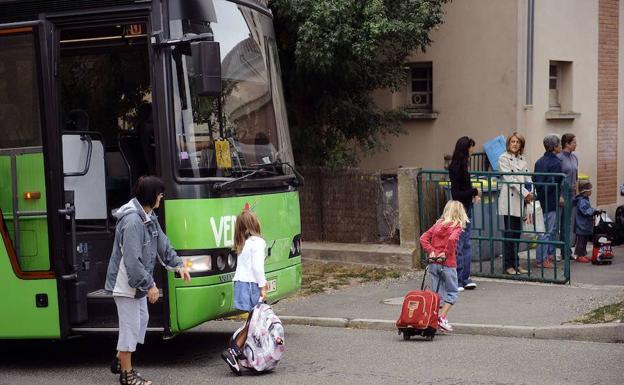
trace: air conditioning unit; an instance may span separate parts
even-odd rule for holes
[[[429,94],[425,93],[412,93],[411,100],[411,104],[414,106],[421,107],[425,107],[430,105],[429,96]]]

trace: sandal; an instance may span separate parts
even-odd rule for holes
[[[123,371],[120,375],[119,381],[121,385],[152,385],[152,381],[146,380],[142,378],[140,374],[133,369],[130,371]]]
[[[121,363],[118,357],[116,356],[115,355],[111,363],[110,369],[111,373],[116,374],[120,374],[121,372]]]
[[[515,268],[511,267],[505,270],[505,274],[510,275],[517,275],[519,274],[517,270]]]

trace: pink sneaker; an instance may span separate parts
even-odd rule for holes
[[[445,316],[439,316],[439,328],[444,331],[447,332],[452,332],[453,330],[452,326],[450,324]]]

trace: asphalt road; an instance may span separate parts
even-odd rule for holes
[[[294,326],[287,326],[285,358],[275,372],[261,375],[249,374],[241,378],[234,377],[219,356],[223,346],[238,324],[230,321],[210,323],[183,334],[170,341],[164,341],[156,335],[151,336],[135,357],[136,367],[156,384],[321,384],[325,385],[350,384],[424,384],[447,385],[472,384],[486,385],[537,384],[621,384],[624,377],[624,344],[609,344],[458,335],[438,336],[432,343],[419,339],[404,341],[396,334],[382,331]],[[112,334],[77,338],[60,342],[0,342],[0,385],[98,384],[118,384],[118,379],[107,370],[116,340]]]

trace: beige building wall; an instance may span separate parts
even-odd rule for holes
[[[406,135],[388,138],[389,149],[362,160],[360,167],[370,169],[392,169],[401,165],[440,169],[443,164],[443,155],[452,152],[456,139],[465,134],[477,140],[477,149],[481,149],[483,142],[500,134],[507,135],[516,129],[527,138],[526,155],[531,166],[543,153],[542,138],[549,133],[563,134],[569,132],[577,135],[578,148],[576,153],[580,161],[579,171],[588,175],[595,184],[597,173],[597,138],[598,0],[535,0],[533,104],[526,105],[527,0],[456,0],[445,5],[444,24],[432,32],[433,43],[426,53],[415,53],[412,58],[414,62],[433,61],[433,110],[439,114],[436,120],[411,120],[404,123]],[[546,119],[549,108],[549,63],[551,61],[569,62],[570,71],[564,77],[565,86],[570,90],[571,98],[561,97],[565,103],[561,108],[580,114],[574,119]],[[382,91],[375,92],[375,98],[383,107],[397,107],[408,102],[407,89],[394,94]],[[623,99],[620,95],[619,152],[624,153],[624,134],[622,130]],[[620,184],[624,182],[624,166],[619,167]],[[620,54],[620,74],[623,66],[622,48]],[[620,16],[620,37],[624,32],[621,26],[624,18]]]
[[[576,154],[579,159],[579,172],[587,174],[595,184],[597,171],[596,149],[597,145],[597,105],[598,0],[552,0],[544,1],[536,0],[535,5],[533,102],[532,106],[525,105],[524,95],[519,101],[519,130],[525,137],[528,143],[525,150],[530,166],[544,153],[542,138],[549,133],[556,133],[560,135],[570,132],[577,136],[577,147]],[[551,60],[571,63],[571,76],[564,76],[564,87],[571,87],[571,100],[566,107],[562,102],[562,113],[569,109],[581,115],[574,119],[548,120],[546,116],[549,106],[549,64]],[[526,42],[521,42],[518,46],[519,51],[526,51]],[[526,76],[526,64],[523,64],[521,73]],[[527,87],[522,83],[521,87],[523,96]],[[526,0],[519,2],[526,5]]]
[[[510,132],[516,127],[517,51],[517,31],[518,15],[517,0],[455,0],[445,5],[444,23],[431,33],[434,42],[425,53],[417,53],[411,58],[414,62],[429,61],[433,62],[433,110],[439,112],[436,120],[411,120],[404,123],[406,135],[388,138],[390,150],[362,160],[360,167],[370,169],[391,169],[400,166],[415,166],[442,169],[444,154],[451,152],[459,136],[470,135],[480,144],[502,132]],[[380,91],[375,94],[376,99],[381,107],[398,107],[408,102],[407,90],[397,93]]]

